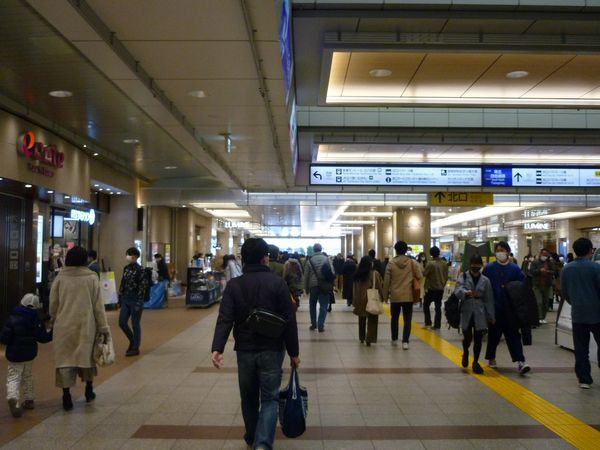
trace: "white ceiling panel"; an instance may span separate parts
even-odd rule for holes
[[[280,13],[276,8],[277,1],[251,0],[247,1],[254,26],[256,30],[255,39],[259,41],[274,41],[278,42]]]
[[[151,76],[156,79],[241,79],[256,78],[256,72],[249,43],[245,41],[214,41],[210,42],[202,41],[126,41],[125,45]],[[272,78],[277,78],[274,73]]]
[[[270,93],[272,104],[276,106],[285,106],[285,100],[284,85],[283,80],[279,79],[267,79],[266,82],[267,87]]]
[[[267,41],[257,42],[258,51],[261,57],[264,72],[267,79],[282,79],[282,72],[280,54],[280,47],[279,42]]]
[[[112,50],[104,41],[79,41],[74,43],[74,45],[91,60],[94,65],[101,68],[104,73],[111,79],[122,79],[133,80],[137,78],[128,67]]]
[[[61,2],[45,0],[26,0],[32,6],[43,16],[58,29],[65,30],[63,33],[68,40],[101,40],[100,38],[90,25],[65,1]]]
[[[160,101],[155,97],[151,93],[141,81],[137,79],[133,80],[113,80],[114,83],[133,101],[143,108],[149,106],[156,107],[161,105]]]
[[[125,1],[105,0],[88,0],[89,4],[99,16],[117,32],[117,36],[122,40],[243,40],[247,39],[243,16],[238,0],[129,0]]]
[[[195,107],[187,106],[181,108],[182,113],[185,114],[187,119],[196,125],[219,126],[223,127],[244,125],[253,126],[268,126],[269,124],[265,108],[261,106],[240,106],[218,107]],[[276,124],[287,126],[287,112],[285,107],[273,107]]]
[[[259,84],[255,75],[249,79],[239,79],[235,80],[191,79],[181,80],[169,79],[158,79],[157,83],[174,102],[181,107],[189,106],[193,107],[197,106],[201,107],[214,106],[222,107],[227,106],[265,106],[259,91]],[[198,98],[188,95],[189,91],[202,90],[206,93],[206,98]]]

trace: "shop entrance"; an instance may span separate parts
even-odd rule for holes
[[[19,302],[25,290],[25,273],[28,273],[30,268],[25,265],[30,263],[25,259],[25,228],[27,200],[16,196],[0,193],[0,323],[4,323],[9,313]]]

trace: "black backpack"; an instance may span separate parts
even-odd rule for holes
[[[460,326],[460,317],[461,303],[458,297],[453,292],[449,297],[444,303],[444,311],[445,315],[449,328],[453,328],[458,329]],[[466,276],[463,272],[463,280],[466,280]]]

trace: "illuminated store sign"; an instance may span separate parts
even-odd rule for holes
[[[69,220],[73,220],[87,222],[92,226],[95,222],[96,218],[96,214],[94,209],[90,209],[88,212],[84,211],[76,210],[71,210]]]
[[[53,168],[62,168],[64,165],[65,154],[59,151],[56,145],[47,145],[43,143],[35,141],[35,136],[33,131],[29,131],[19,136],[17,143],[17,152],[38,163],[37,165],[29,161],[28,166],[29,170],[35,173],[50,177],[54,176],[54,171],[40,165],[40,163]]]
[[[525,223],[524,225],[524,229],[527,230],[549,230],[550,228],[550,223],[548,222],[533,222],[531,223]]]
[[[391,166],[387,165],[373,166],[310,165],[310,184],[315,185],[353,185],[376,186],[434,186],[438,185],[455,186],[481,186],[481,167],[452,167],[428,166],[424,167],[414,166]]]

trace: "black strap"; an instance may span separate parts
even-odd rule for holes
[[[317,278],[317,282],[319,280],[319,276],[312,261],[312,257],[308,259],[309,263],[311,266],[314,273]]]

